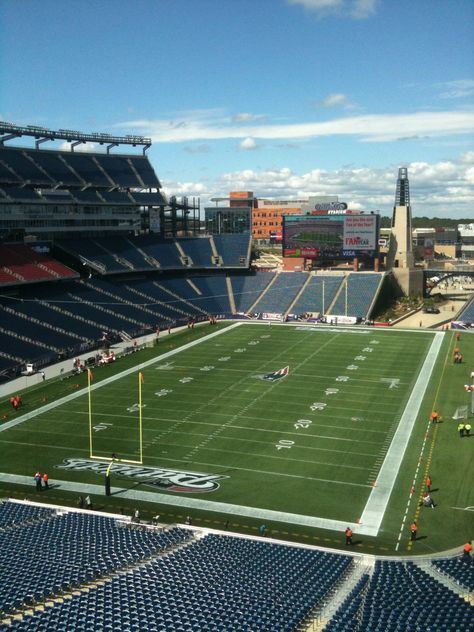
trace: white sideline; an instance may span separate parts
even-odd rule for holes
[[[395,481],[401,465],[421,404],[443,340],[444,332],[437,332],[433,340],[399,423],[385,458],[374,486],[371,492],[361,517],[360,523],[368,535],[377,535],[391,495]],[[357,532],[362,532],[360,527]]]

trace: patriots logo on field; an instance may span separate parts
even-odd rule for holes
[[[285,377],[289,374],[289,366],[287,366],[279,370],[266,374],[255,376],[256,377],[263,380],[273,382],[281,379]]]

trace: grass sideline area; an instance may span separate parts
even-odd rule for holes
[[[95,508],[130,513],[138,506],[144,519],[159,514],[165,522],[183,521],[190,514],[193,524],[253,533],[264,523],[273,537],[344,548],[343,524],[354,524],[356,550],[382,554],[427,554],[456,547],[473,538],[473,437],[459,438],[453,416],[465,405],[470,411],[470,394],[464,390],[474,361],[474,336],[463,333],[458,343],[453,333],[334,327],[307,327],[295,325],[223,324],[200,327],[161,339],[157,347],[142,350],[94,370],[91,393],[93,456],[137,460],[139,453],[138,371],[142,371],[143,468],[118,462],[112,466],[112,496],[103,495],[103,462],[90,458],[87,374],[43,383],[22,393],[24,406],[15,414],[7,400],[1,402],[3,458],[0,494],[74,505],[80,492],[91,494]],[[432,476],[435,511],[419,506],[427,472]],[[34,492],[33,476],[36,470],[47,471],[54,486],[41,494]],[[363,534],[370,501],[376,514],[382,507],[377,535]],[[392,454],[402,426],[408,428],[410,438],[402,460]],[[55,402],[59,404],[7,430],[8,422]],[[373,500],[381,491],[383,470],[389,492],[386,508]],[[418,540],[410,544],[408,526],[414,518],[419,523]],[[433,406],[440,411],[442,422],[434,426],[427,423]],[[453,364],[452,357],[456,343],[464,354],[465,364]]]

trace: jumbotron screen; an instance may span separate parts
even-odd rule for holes
[[[378,247],[379,216],[375,214],[353,214],[295,215],[283,216],[283,256],[288,257],[321,258],[330,258],[343,259],[357,257],[369,257],[377,255]]]

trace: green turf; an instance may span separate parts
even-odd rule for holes
[[[143,369],[142,398],[144,465],[221,476],[215,491],[187,494],[191,498],[351,522],[359,519],[434,336],[430,333],[373,329],[352,331],[345,329],[305,330],[293,327],[249,325],[245,324]],[[429,514],[419,511],[420,531],[424,520],[434,524],[429,537],[408,550],[403,520],[426,429],[426,419],[436,396],[441,412],[454,408],[467,398],[462,390],[467,366],[451,365],[451,334],[447,334],[400,472],[378,537],[362,539],[360,547],[391,552],[424,552],[459,544],[473,514],[460,509],[447,511],[446,499],[463,507],[474,505],[472,486],[463,483],[463,475],[472,476],[472,439],[459,440],[447,420],[436,429],[436,445],[431,449],[432,427],[425,442],[424,459],[431,451],[430,470],[435,482],[443,469],[443,489],[433,494],[439,506]],[[52,479],[101,484],[102,477],[90,471],[69,471],[56,468],[67,458],[89,458],[88,398],[85,394],[2,433],[3,472],[32,475],[36,469],[47,470]],[[91,392],[94,454],[136,460],[139,454],[138,369]],[[221,330],[207,327],[162,341],[157,349],[146,350],[94,371],[93,385],[98,386],[103,379],[209,333]],[[24,411],[82,389],[87,382],[81,377],[42,385],[24,394]],[[275,536],[314,541],[337,546],[340,533],[276,522],[270,525]],[[230,527],[253,531],[259,523],[258,519],[234,517],[210,506],[193,512],[194,520],[221,526],[229,520]],[[113,485],[161,493],[178,498],[186,494],[156,488],[119,474],[113,477]],[[420,467],[416,489],[408,508],[408,520],[415,515],[422,477]],[[289,375],[272,383],[260,377],[288,366]],[[115,498],[99,500],[105,507],[130,506],[130,502]],[[159,512],[180,518],[182,511],[161,505]],[[55,501],[71,502],[73,494],[54,492]],[[473,341],[466,334],[465,357],[474,351]],[[462,473],[445,466],[455,455]],[[13,419],[6,402],[1,407]],[[394,388],[389,388],[391,379],[399,380]],[[150,505],[150,514],[158,509]]]

